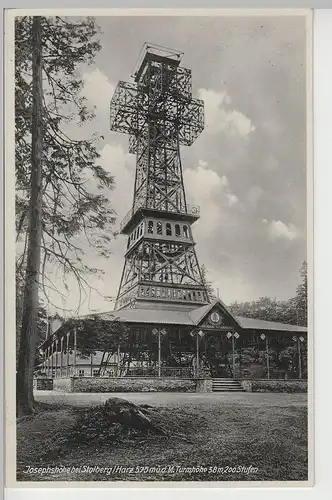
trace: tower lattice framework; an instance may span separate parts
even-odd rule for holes
[[[132,83],[119,81],[110,105],[110,124],[111,130],[129,134],[129,152],[136,154],[136,170],[132,208],[121,223],[120,231],[128,236],[124,266],[116,303],[116,309],[128,306],[149,307],[152,301],[160,307],[166,305],[197,307],[209,301],[196,255],[191,226],[199,217],[199,206],[188,207],[185,194],[180,154],[180,145],[190,146],[204,129],[204,102],[192,97],[191,71],[180,66],[181,54],[154,46],[145,46]]]

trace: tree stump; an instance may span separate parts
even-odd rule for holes
[[[115,397],[113,398],[109,398],[105,403],[105,408],[111,421],[119,423],[128,428],[133,428],[139,430],[149,430],[155,433],[163,435],[167,434],[164,429],[152,422],[150,414],[148,410],[124,399]]]

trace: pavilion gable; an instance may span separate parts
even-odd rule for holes
[[[241,328],[240,324],[228,309],[224,303],[219,299],[207,305],[190,312],[189,315],[195,325],[202,328],[207,329],[234,329]]]

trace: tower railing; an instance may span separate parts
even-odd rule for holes
[[[131,208],[125,216],[120,223],[120,233],[126,225],[127,225],[130,220],[135,214],[138,211],[144,209],[148,210],[152,210],[156,212],[165,213],[165,211],[164,210],[152,209],[147,209],[147,208],[142,206],[142,207],[135,208]],[[184,215],[190,215],[199,218],[200,214],[200,206],[195,204],[189,205],[191,204],[187,204],[187,207],[186,211],[180,212],[171,212],[174,213],[178,213]]]

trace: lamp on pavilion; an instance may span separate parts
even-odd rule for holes
[[[270,379],[270,372],[269,355],[269,350],[268,337],[263,332],[260,336],[261,339],[266,341],[266,360],[267,374],[267,378]]]
[[[158,336],[158,377],[161,377],[161,337],[166,335],[167,333],[168,332],[164,329],[159,330],[155,328],[151,331],[154,336]]]
[[[229,340],[231,337],[232,341],[232,356],[233,374],[233,378],[235,378],[235,340],[233,339],[238,339],[240,336],[237,331],[233,333],[229,331],[230,332],[227,332],[226,336]]]

